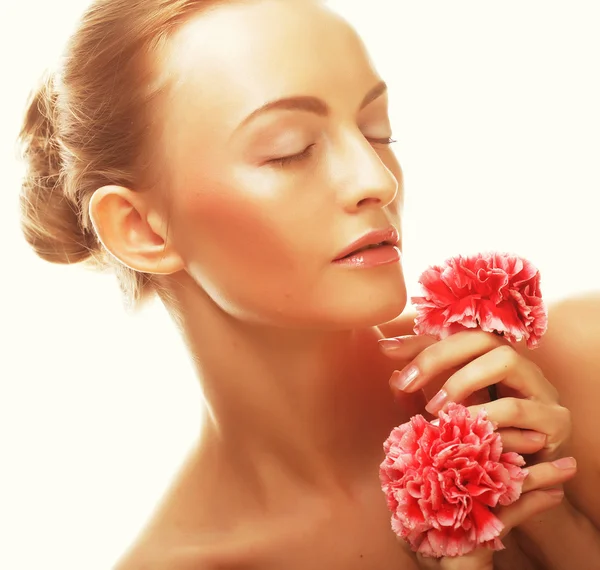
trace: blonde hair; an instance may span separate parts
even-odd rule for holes
[[[217,2],[213,0],[95,0],[83,16],[68,44],[61,67],[53,74],[46,74],[41,84],[31,95],[19,138],[27,168],[20,195],[22,230],[27,241],[40,257],[51,262],[65,264],[87,262],[97,267],[114,269],[126,297],[135,306],[158,287],[152,276],[129,269],[114,259],[102,246],[94,230],[88,212],[90,199],[95,189],[111,184],[137,189],[146,188],[156,183],[150,140],[157,121],[155,99],[164,90],[152,65],[154,57],[179,25],[192,14]]]

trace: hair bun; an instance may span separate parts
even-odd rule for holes
[[[22,185],[20,198],[22,230],[28,243],[41,258],[54,263],[74,263],[83,261],[91,256],[93,244],[92,237],[82,229],[77,205],[64,193],[60,147],[55,128],[57,96],[53,89],[53,78],[47,75],[44,81],[32,94],[28,103],[24,121],[19,137],[26,166],[26,172]]]

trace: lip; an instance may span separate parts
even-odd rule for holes
[[[353,242],[343,250],[334,258],[333,262],[337,262],[365,247],[382,243],[392,246],[396,246],[399,241],[399,234],[397,229],[393,226],[390,226],[383,230],[373,230]]]

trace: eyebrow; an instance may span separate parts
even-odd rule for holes
[[[312,113],[323,117],[328,116],[330,110],[327,104],[322,99],[311,96],[294,96],[284,98],[269,102],[255,110],[242,121],[236,129],[236,131],[254,119],[259,115],[275,110],[302,111]],[[388,90],[385,82],[381,81],[368,92],[359,106],[360,111]]]

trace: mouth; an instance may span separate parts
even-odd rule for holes
[[[393,247],[397,246],[399,239],[399,234],[395,227],[391,226],[384,230],[378,230],[372,231],[351,243],[348,247],[341,251],[333,261],[335,262],[350,258],[369,250],[380,248],[387,246]]]

